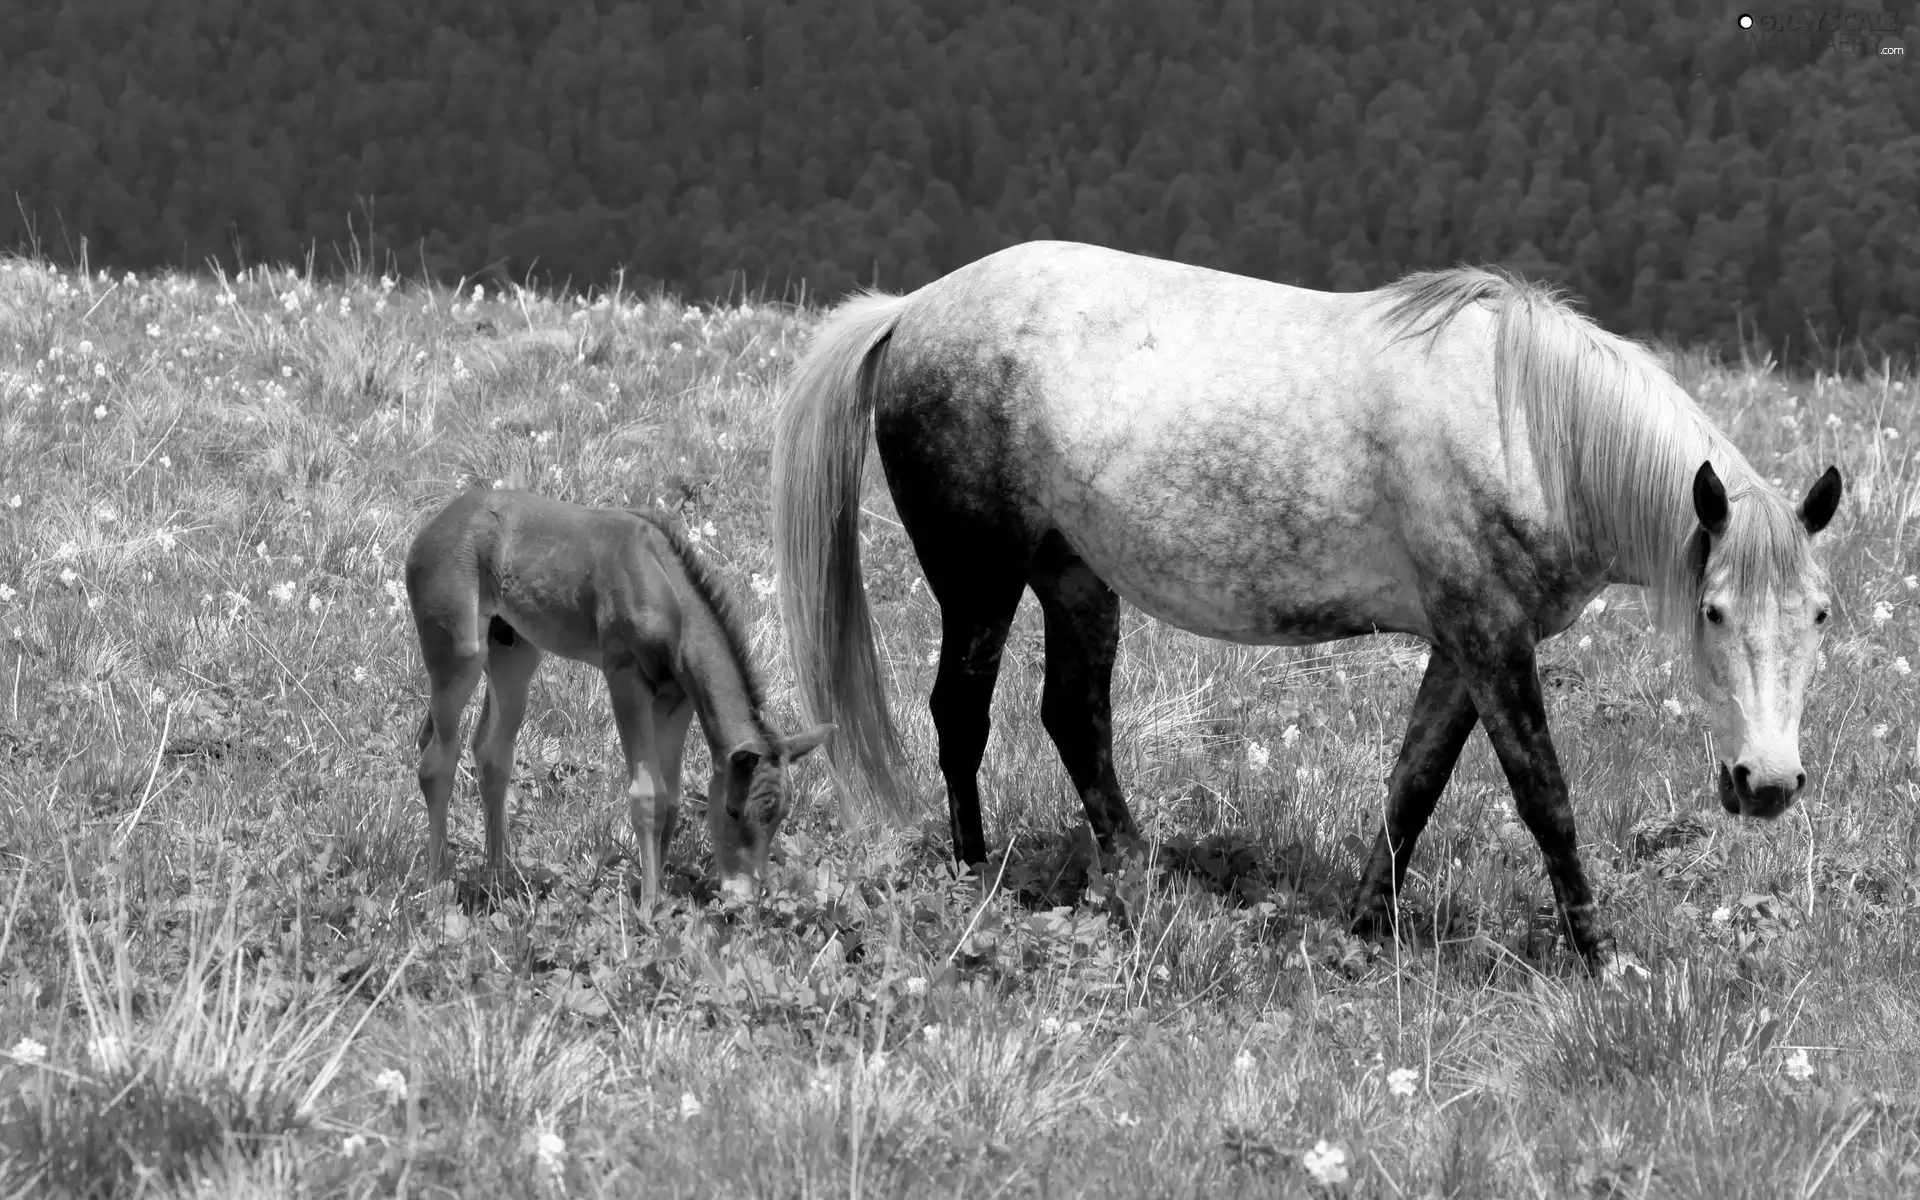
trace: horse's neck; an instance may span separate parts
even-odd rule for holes
[[[692,701],[711,748],[718,752],[729,751],[742,745],[757,745],[762,739],[743,665],[737,662],[717,616],[703,602],[687,603],[683,594],[681,627],[675,660],[682,668],[680,684]]]

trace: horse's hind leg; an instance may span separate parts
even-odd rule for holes
[[[530,683],[542,660],[542,651],[496,617],[488,630],[487,691],[481,716],[474,729],[473,742],[484,821],[486,868],[497,880],[506,867],[507,835],[506,800],[513,768],[515,743],[525,715]]]
[[[990,731],[990,706],[1005,643],[1025,585],[1025,555],[1012,565],[1006,548],[987,549],[948,545],[937,551],[946,569],[927,570],[930,588],[942,609],[942,640],[938,671],[929,702],[938,742],[940,767],[948,789],[950,828],[956,859],[964,865],[985,863],[986,851],[977,775]],[[931,556],[922,552],[921,561],[925,565]]]
[[[422,654],[429,679],[428,712],[418,738],[420,757],[417,776],[427,810],[427,872],[429,883],[437,883],[446,873],[446,835],[448,811],[457,776],[460,717],[481,675],[485,660],[477,630],[459,628],[460,622],[417,621]]]
[[[1392,930],[1396,918],[1395,903],[1416,843],[1424,829],[1478,717],[1466,682],[1453,660],[1437,650],[1432,654],[1415,700],[1406,735],[1390,780],[1385,819],[1364,873],[1353,907],[1353,931],[1364,936],[1383,936]]]
[[[1131,840],[1139,835],[1112,764],[1111,677],[1118,646],[1120,602],[1117,594],[1053,532],[1042,542],[1028,579],[1042,607],[1045,623],[1045,680],[1041,712],[1043,724],[1055,744],[1102,850],[1112,850],[1115,834]]]

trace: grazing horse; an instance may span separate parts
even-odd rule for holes
[[[904,296],[865,293],[828,315],[791,379],[778,420],[773,482],[780,598],[804,706],[843,728],[839,741],[874,790],[899,792],[892,764],[898,747],[876,662],[860,564],[858,511],[869,422],[898,514],[941,610],[942,646],[931,700],[957,858],[971,865],[986,857],[976,781],[1001,652],[1024,588],[1037,594],[1046,628],[1042,717],[1102,846],[1138,835],[1112,766],[1110,690],[1121,596],[1154,618],[1199,634],[1249,644],[1306,644],[1377,632],[1412,633],[1433,647],[1388,788],[1385,819],[1353,905],[1356,932],[1385,935],[1413,848],[1476,721],[1485,728],[1545,863],[1571,943],[1594,969],[1614,962],[1614,939],[1596,914],[1536,672],[1536,643],[1565,629],[1607,583],[1647,586],[1668,631],[1688,641],[1718,747],[1720,800],[1730,813],[1777,817],[1803,786],[1797,724],[1828,606],[1827,581],[1810,548],[1839,505],[1841,478],[1829,467],[1797,506],[1766,483],[1647,351],[1601,330],[1539,285],[1466,267],[1414,275],[1370,293],[1327,294],[1075,243],[1031,242],[993,254]]]
[[[581,507],[523,491],[475,489],[457,497],[421,528],[407,554],[405,581],[430,686],[429,708],[418,737],[420,784],[428,812],[427,876],[437,882],[445,872],[446,818],[455,778],[461,713],[484,669],[488,685],[473,739],[484,819],[487,868],[496,875],[505,868],[507,790],[531,681],[546,653],[595,666],[604,673],[625,758],[628,811],[641,852],[644,904],[653,906],[679,810],[681,762],[690,721],[697,713],[713,757],[706,819],[719,872],[726,881],[758,874],[790,803],[788,766],[828,738],[830,725],[785,738],[771,725],[741,625],[722,586],[664,513]]]

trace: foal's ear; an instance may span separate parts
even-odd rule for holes
[[[1830,465],[1810,489],[1798,508],[1798,516],[1809,535],[1818,534],[1827,526],[1835,513],[1841,498],[1843,489],[1841,477],[1836,467]]]
[[[1692,496],[1696,513],[1701,525],[1715,538],[1723,536],[1727,530],[1729,518],[1729,505],[1724,486],[1713,469],[1710,462],[1703,462],[1695,476],[1692,487]]]
[[[832,724],[821,724],[809,730],[786,739],[782,746],[782,754],[789,762],[798,760],[827,741],[836,730],[836,726]]]

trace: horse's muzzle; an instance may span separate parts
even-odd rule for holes
[[[1764,820],[1775,819],[1788,809],[1805,781],[1805,773],[1800,773],[1792,786],[1781,784],[1754,786],[1747,767],[1737,766],[1731,769],[1721,761],[1718,776],[1718,792],[1723,809],[1730,814]]]

